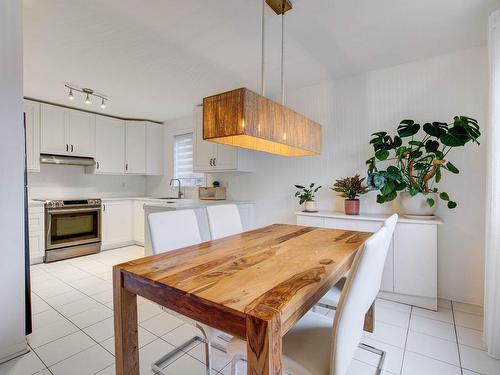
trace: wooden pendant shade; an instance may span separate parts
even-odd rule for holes
[[[321,154],[321,125],[267,98],[245,88],[241,88],[227,92],[204,98],[203,103],[203,139],[209,141],[285,156],[307,156]]]

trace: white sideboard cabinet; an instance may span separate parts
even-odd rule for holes
[[[380,296],[384,298],[437,311],[437,226],[443,222],[438,218],[431,220],[418,220],[410,219],[400,216],[390,246],[383,274]],[[378,230],[389,215],[371,214],[352,215],[331,211],[321,211],[316,213],[296,212],[297,224],[300,225],[339,229],[372,232]]]

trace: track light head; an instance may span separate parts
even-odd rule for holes
[[[69,89],[68,99],[70,100],[74,100],[75,96],[74,96],[72,88]]]
[[[105,109],[106,107],[105,99],[103,97],[102,99],[101,106],[100,104],[101,109]]]
[[[88,92],[86,96],[85,103],[86,105],[90,105],[91,103],[90,95]]]

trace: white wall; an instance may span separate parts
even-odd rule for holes
[[[295,190],[292,184],[316,182],[325,186],[317,198],[321,208],[342,210],[342,203],[329,188],[335,179],[359,173],[366,176],[365,160],[370,156],[370,133],[381,130],[395,131],[400,120],[410,118],[420,121],[451,121],[454,115],[463,114],[478,119],[482,127],[486,129],[488,95],[487,52],[486,47],[481,47],[372,72],[340,81],[312,86],[286,94],[286,105],[309,116],[323,125],[323,153],[318,157],[288,158],[259,153],[254,153],[257,169],[255,173],[228,173],[211,176],[227,184],[229,197],[233,199],[249,199],[256,202],[256,221],[258,225],[280,222],[294,223],[297,204],[293,196]],[[439,228],[439,293],[441,297],[482,304],[484,259],[483,254],[485,170],[485,146],[468,145],[463,149],[454,151],[449,158],[461,171],[460,175],[445,175],[440,186],[460,204],[454,211],[440,206],[438,213],[446,223]],[[391,209],[375,203],[373,194],[362,200],[362,210],[366,212],[382,212]],[[148,191],[155,191],[155,184],[148,183]],[[190,117],[175,122],[189,124]]]
[[[29,173],[28,179],[28,183],[30,194],[30,198],[47,199],[82,198],[95,198],[125,196],[144,196],[146,192],[146,176],[119,176],[88,174],[85,173],[84,167],[78,166],[59,165],[41,164],[41,172]]]
[[[6,0],[1,2],[0,9],[0,144],[0,179],[1,183],[0,198],[1,213],[0,218],[0,299],[0,362],[12,356],[20,353],[26,349],[25,330],[25,313],[24,252],[24,152],[22,72],[22,15],[21,8],[22,2],[18,0]]]

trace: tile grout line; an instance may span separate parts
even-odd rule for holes
[[[403,350],[403,358],[401,363],[401,367],[399,373],[402,374],[404,364],[406,357],[407,349],[406,351],[407,344],[410,328],[411,321],[413,314],[413,306],[411,306],[410,309],[410,314],[408,322],[407,332],[406,333],[405,342]]]
[[[78,332],[79,331],[88,337],[100,347],[115,358],[115,354],[111,353],[98,342],[89,335],[81,328],[74,323],[67,317],[65,316],[38,294],[37,295],[40,299],[46,303],[58,314],[64,319],[75,326],[78,330],[69,334],[62,336],[57,339],[48,342],[38,347],[41,347]],[[74,287],[67,282],[59,278],[55,275],[50,272],[43,270],[45,272],[49,274],[53,277],[72,288],[76,291],[94,300],[98,303],[109,309],[105,304],[93,298],[89,295],[85,293]],[[56,365],[83,352],[94,346],[91,346],[69,356],[51,365],[51,367]],[[38,355],[35,348],[31,348],[31,345],[30,347],[37,357],[40,358],[41,362],[45,365],[47,370],[52,374],[52,371]],[[109,318],[109,317],[101,320],[92,324],[86,328],[99,323]],[[148,332],[152,334],[156,337],[162,339],[159,337],[155,334],[147,330]],[[71,264],[71,266],[75,267],[84,272],[87,272],[77,267]],[[98,372],[102,370],[112,365],[109,365],[104,368],[99,370]],[[111,265],[104,265],[109,267]],[[89,274],[91,276],[97,276]],[[167,341],[163,340],[163,341],[168,343]],[[98,262],[102,264],[104,263]]]
[[[31,352],[33,352],[36,357],[40,360],[45,367],[46,370],[49,371],[50,374],[53,374],[50,370],[49,368],[43,360],[29,344],[28,342],[28,347],[29,347]],[[34,374],[36,374],[35,372]]]
[[[454,310],[453,301],[451,300],[450,302],[451,306],[452,316],[455,335],[457,345],[457,349],[459,362],[461,374],[463,375],[463,370],[461,357],[459,340],[458,339],[457,327],[456,324]]]
[[[42,347],[48,344],[69,336],[80,331],[89,338],[95,343],[108,353],[110,352],[105,348],[98,342],[89,335],[67,317],[65,316],[43,298],[37,294],[40,299],[46,303],[58,314],[64,319],[75,326],[78,330],[67,335],[62,336],[57,339],[50,341],[38,347]],[[50,274],[57,279],[62,282],[69,286],[78,292],[94,300],[98,303],[104,306],[109,309],[106,305],[94,299],[90,296],[69,284],[65,281],[60,279],[57,276],[45,271]],[[91,346],[69,356],[51,365],[51,367],[56,365],[66,360],[75,356],[92,347]],[[109,318],[108,317],[92,324],[86,328],[99,323]],[[43,360],[42,362],[47,368],[52,375],[50,369]],[[36,355],[41,359],[36,352],[36,348],[32,348]],[[115,356],[111,353],[110,354],[114,357]],[[100,371],[104,369],[100,369]]]

